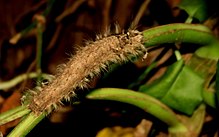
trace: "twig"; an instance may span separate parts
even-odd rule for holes
[[[61,23],[59,23],[57,27],[51,40],[46,49],[46,51],[48,51],[52,49],[56,43],[61,31],[63,27]]]
[[[43,30],[46,20],[45,22],[45,17],[40,15],[35,15],[35,19],[37,20],[37,32],[36,36],[37,40],[37,51],[36,49],[37,53],[36,60],[37,61],[36,68],[36,73],[37,71],[39,78],[38,76],[38,80],[40,79],[41,69],[41,64],[42,52],[43,36]]]
[[[36,27],[37,23],[35,20],[34,22],[30,24],[30,25],[20,32],[18,33],[9,40],[9,41],[11,44],[15,44],[23,37],[31,30]],[[43,16],[47,16],[51,10],[52,7],[55,1],[56,0],[49,0],[48,3],[48,5],[44,12],[42,14]]]
[[[42,6],[46,5],[47,1],[48,0],[43,0],[41,1],[40,1],[31,7],[30,7],[22,13],[18,15],[14,22],[15,22],[15,24],[19,22],[19,20],[21,20],[23,16],[27,15],[29,13],[36,11],[42,7]]]
[[[131,25],[131,28],[135,28],[139,22],[141,18],[146,10],[151,0],[145,0],[141,6],[134,20]]]
[[[77,0],[79,1],[75,1],[75,3],[74,3],[68,8],[61,13],[61,16],[60,14],[57,18],[56,16],[55,22],[59,22],[64,18],[69,15],[75,12],[80,5],[86,1],[87,0]]]
[[[30,78],[34,78],[38,77],[38,73],[34,72],[28,74],[24,73],[26,74],[22,74],[8,81],[0,83],[0,90],[3,90],[8,89],[15,86],[22,81],[27,79]],[[43,73],[42,76],[43,77],[47,79],[51,79],[51,75]]]
[[[108,30],[106,30],[109,24],[109,19],[110,9],[112,1],[113,0],[106,0],[105,2],[102,11],[103,9],[102,14],[103,20],[102,29],[102,30],[106,31]]]
[[[34,61],[32,61],[32,62],[29,66],[26,72],[27,75],[31,72],[36,65],[36,57]],[[20,91],[24,90],[25,86],[27,83],[27,79],[23,80],[23,81],[20,87]]]

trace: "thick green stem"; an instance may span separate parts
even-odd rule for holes
[[[32,112],[24,119],[22,120],[24,121],[20,121],[22,122],[18,124],[7,137],[23,137],[27,135],[43,118],[45,118],[46,115],[43,113],[39,115],[37,115]]]
[[[2,125],[9,122],[21,117],[23,117],[23,116],[28,114],[29,112],[30,114],[30,110],[25,106],[19,106],[6,112],[0,114],[0,125]]]
[[[185,132],[187,131],[187,129],[177,118],[175,114],[172,110],[162,103],[154,98],[145,94],[137,92],[131,90],[114,88],[104,88],[100,89],[97,89],[93,91],[87,95],[87,98],[91,99],[95,99],[110,100],[117,101],[125,103],[131,104],[142,109],[148,113],[156,117],[168,125],[169,125],[171,130],[175,130]]]
[[[216,37],[212,34],[211,30],[209,29],[205,26],[197,24],[191,24],[178,23],[174,24],[170,24],[156,27],[143,31],[144,39],[145,46],[148,47],[166,43],[190,43],[202,45],[203,47],[200,48],[195,52],[198,56],[206,58],[214,59],[218,59],[219,57],[219,42]]]
[[[206,27],[202,25],[196,24],[198,25],[191,24],[178,23],[174,24],[170,24],[156,27],[149,29],[143,31],[143,33],[145,40],[144,39],[145,44],[147,47],[154,46],[159,44],[170,43],[174,43],[181,42],[179,43],[185,42],[194,43],[204,45],[206,45],[215,38],[212,34],[211,30]]]

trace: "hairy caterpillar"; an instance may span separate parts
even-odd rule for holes
[[[83,88],[88,86],[88,82],[103,69],[107,69],[107,66],[111,63],[122,63],[129,60],[134,56],[146,55],[147,51],[143,44],[143,37],[142,33],[136,30],[129,30],[125,33],[117,34],[108,36],[98,37],[96,41],[88,43],[86,46],[78,50],[74,56],[66,63],[61,73],[57,74],[52,82],[45,86],[37,93],[33,95],[28,106],[31,110],[37,114],[39,114],[44,111],[49,111],[56,105],[60,103],[62,99],[68,99],[72,96],[75,96],[75,90],[79,88]]]

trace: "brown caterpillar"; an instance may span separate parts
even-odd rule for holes
[[[77,51],[75,55],[66,63],[61,73],[57,74],[52,82],[45,86],[37,93],[33,95],[28,106],[31,110],[37,114],[45,111],[49,111],[58,104],[60,104],[62,99],[68,99],[72,96],[75,96],[75,90],[79,88],[83,88],[88,86],[88,82],[103,69],[107,69],[107,66],[111,63],[122,63],[129,60],[134,56],[144,55],[147,51],[143,44],[143,37],[142,33],[136,30],[129,30],[125,33],[108,36],[104,36],[103,38],[98,38],[96,41],[88,43],[86,46]]]

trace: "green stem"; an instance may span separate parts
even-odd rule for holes
[[[34,78],[38,77],[38,73],[34,72],[30,72],[32,73],[28,73],[22,74],[10,80],[5,82],[1,82],[0,85],[0,90],[8,89],[15,86],[19,83],[29,78]],[[53,78],[48,74],[43,73],[41,76],[45,78],[46,79],[52,80],[51,79]]]
[[[43,113],[39,115],[37,115],[32,112],[26,117],[24,118],[26,119],[23,119],[10,133],[7,137],[23,137],[27,135],[44,117],[45,119],[46,114],[45,116],[45,113]]]
[[[181,60],[182,58],[182,57],[179,51],[177,50],[175,51],[174,51],[177,61]]]
[[[48,0],[48,5],[47,3],[48,6],[47,7],[42,14],[43,16],[47,16],[50,12],[56,0]]]
[[[190,16],[186,19],[185,23],[192,23],[193,19],[193,18],[194,17]]]
[[[148,47],[166,43],[178,43],[176,42],[185,43],[190,43],[202,45],[204,47],[199,48],[198,51],[195,52],[198,56],[206,58],[214,59],[214,60],[219,58],[219,42],[216,37],[212,34],[211,30],[205,26],[197,24],[192,24],[176,23],[174,24],[170,24],[156,27],[143,31],[144,39],[145,46]]]
[[[35,28],[35,27],[37,23],[35,20],[34,22],[30,24],[30,25],[20,32],[22,37],[25,36],[28,32],[34,28]]]
[[[37,52],[36,59],[37,63],[36,66],[36,70],[38,74],[38,81],[40,81],[41,77],[41,72],[42,74],[41,67],[42,52],[43,37],[43,24],[40,22],[38,22],[37,25]]]
[[[200,44],[205,45],[209,44],[210,41],[215,38],[212,34],[211,30],[206,27],[202,25],[197,24],[197,25],[192,24],[176,23],[174,24],[172,24],[164,25],[156,27],[143,31],[145,45],[148,47],[160,44],[169,43],[186,42]]]
[[[168,125],[169,125],[171,130],[184,131],[182,132],[187,131],[187,128],[177,119],[176,115],[172,110],[162,103],[154,98],[145,94],[137,92],[131,90],[114,88],[104,88],[100,89],[97,89],[88,94],[86,97],[90,99],[95,99],[95,100],[99,99],[104,100],[110,100],[117,101],[125,103],[131,104],[142,109],[148,113],[154,116],[162,121]]]
[[[6,112],[4,112],[1,114],[0,115],[0,125],[2,125],[9,122],[21,117],[23,117],[23,116],[28,114],[29,112],[30,114],[30,110],[25,106],[19,106]]]

